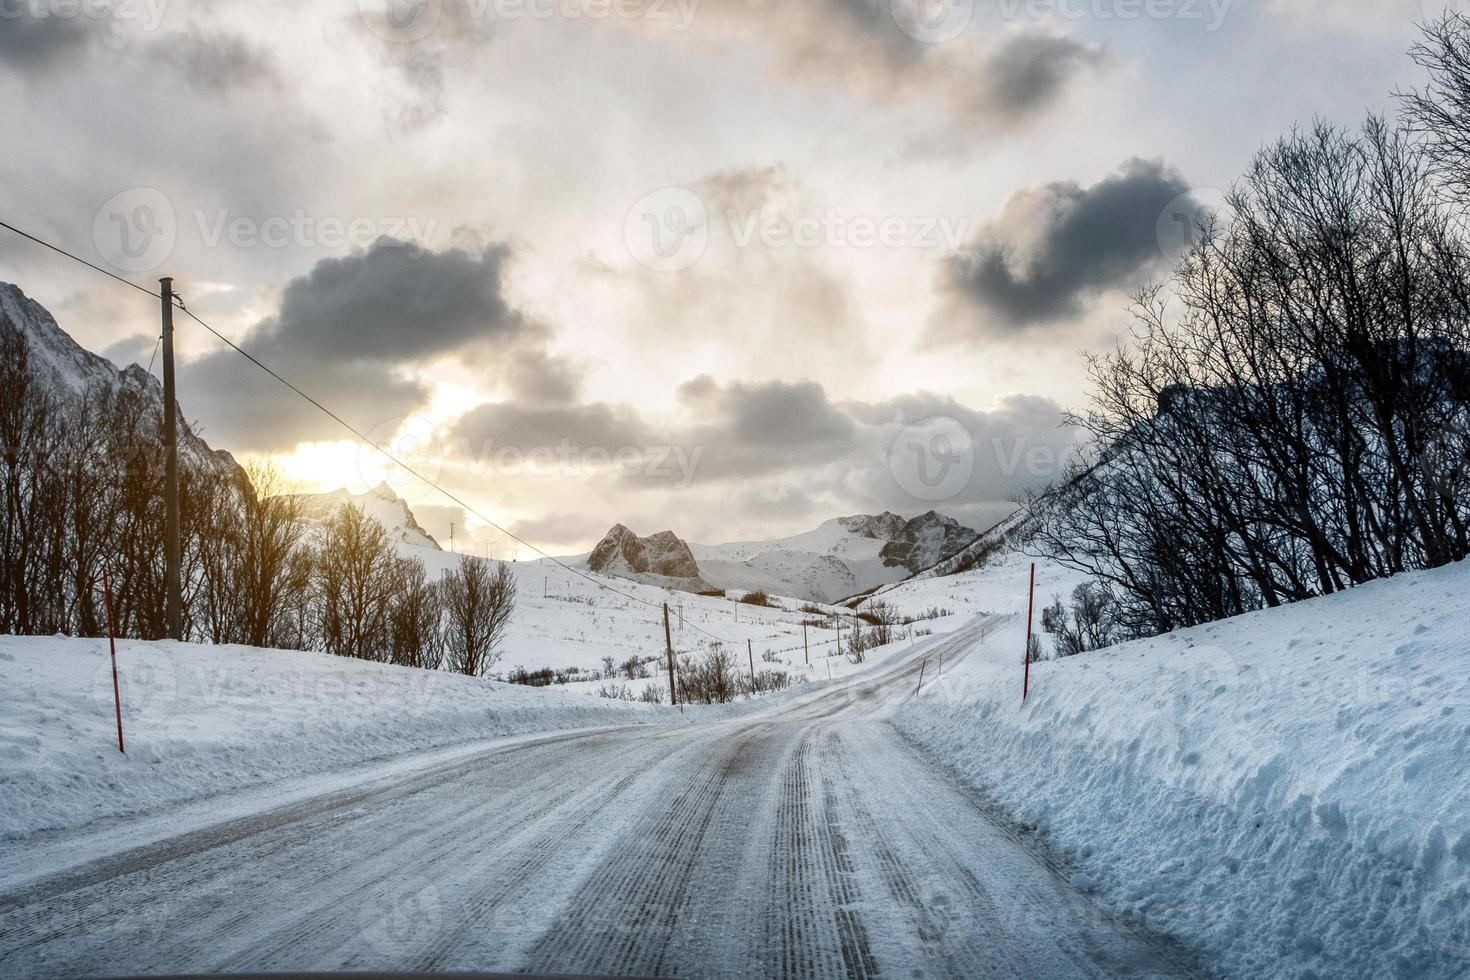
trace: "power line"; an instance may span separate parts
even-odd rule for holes
[[[80,257],[73,253],[42,239],[28,233],[4,221],[0,221],[0,226],[46,248],[58,253],[109,277],[123,284],[138,290],[156,299],[160,298],[159,294],[143,286]]]
[[[613,594],[660,609],[661,604],[618,589],[556,558],[492,520],[453,493],[421,474],[384,447],[379,445],[328,407],[235,343],[191,311],[180,297],[176,297],[178,309],[220,341],[317,409],[366,445],[415,478],[419,480],[502,534],[570,573],[576,575]],[[160,295],[139,284],[99,266],[69,251],[28,233],[4,221],[0,221],[0,226],[44,247],[157,299]],[[692,623],[686,623],[689,627],[720,643],[729,641]]]

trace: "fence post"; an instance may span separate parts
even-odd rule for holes
[[[1028,612],[1026,642],[1024,657],[1023,692],[1023,704],[1029,695],[1029,667],[1031,660],[1031,646],[1034,605],[1035,563],[1033,562],[1030,569],[1030,582],[1028,596]]]
[[[115,703],[115,709],[119,752],[125,754],[122,720],[121,716],[119,683],[116,660],[115,641],[112,608],[110,598],[110,585],[105,567],[103,571],[104,601],[107,623]]]
[[[810,664],[810,657],[806,623],[803,623],[803,640],[805,663],[808,667]]]
[[[915,695],[917,698],[921,691],[925,668],[927,663],[927,657],[921,663],[921,671],[919,677]]]
[[[752,641],[748,638],[747,642],[748,648],[748,655],[750,667],[752,688],[752,697],[758,690],[757,680],[753,661],[753,648]]]

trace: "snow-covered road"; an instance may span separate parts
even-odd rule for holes
[[[957,977],[1176,976],[1196,974],[1193,961],[1168,941],[1105,913],[1036,842],[990,816],[981,801],[918,753],[883,719],[888,707],[912,694],[920,667],[917,655],[873,674],[738,720],[691,726],[639,726],[547,735],[383,776],[62,869],[19,876],[0,893],[0,976],[327,969],[496,970],[680,977],[952,976]],[[952,664],[974,645],[969,628],[937,642],[928,651],[930,678],[938,653]]]

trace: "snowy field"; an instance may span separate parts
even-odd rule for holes
[[[127,755],[117,753],[110,660],[106,640],[0,636],[0,679],[8,707],[0,716],[0,841],[17,841],[39,832],[79,828],[109,817],[142,813],[262,784],[360,768],[419,753],[528,733],[611,725],[708,721],[731,717],[803,696],[879,665],[910,648],[910,638],[870,652],[861,666],[834,655],[834,631],[809,629],[810,665],[799,625],[808,615],[617,582],[620,591],[660,603],[669,596],[675,650],[700,655],[711,639],[691,629],[696,622],[728,643],[743,675],[752,652],[757,670],[787,669],[796,685],[780,696],[718,707],[693,706],[688,711],[598,697],[603,684],[626,684],[634,696],[651,684],[667,697],[668,679],[661,655],[647,679],[584,682],[536,688],[304,652],[184,643],[119,640],[118,651]],[[499,670],[550,664],[600,667],[601,658],[664,653],[662,609],[606,592],[580,578],[519,563],[521,594]],[[450,568],[458,556],[415,548],[434,570]]]
[[[909,610],[935,602],[1014,615],[961,665],[894,716],[900,730],[971,782],[1008,817],[1037,830],[1075,865],[1077,885],[1211,955],[1213,966],[1226,975],[1260,977],[1461,977],[1470,975],[1470,645],[1470,565],[1400,576],[1346,593],[1032,667],[1030,700],[1020,703],[1027,560],[1013,554],[980,571],[904,585],[884,596]],[[1043,563],[1038,566],[1037,606],[1070,591],[1076,576]]]
[[[39,831],[80,826],[103,817],[137,812],[286,777],[328,771],[421,750],[527,732],[651,721],[669,709],[614,702],[555,689],[535,689],[440,673],[299,652],[169,642],[118,641],[126,756],[117,752],[111,669],[105,640],[0,636],[0,677],[8,707],[0,716],[0,839],[18,839]]]

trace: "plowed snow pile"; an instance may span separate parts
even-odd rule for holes
[[[5,706],[0,713],[0,840],[23,838],[37,831],[76,827],[101,818],[146,811],[260,783],[360,765],[409,752],[529,732],[667,720],[673,709],[607,700],[555,689],[534,689],[473,678],[310,653],[166,642],[118,641],[126,756],[117,751],[111,669],[105,640],[0,636],[0,682]]]
[[[1031,697],[1023,708],[1020,696],[1024,595],[1023,561],[1013,560],[948,581],[950,589],[970,575],[978,595],[999,577],[1007,584],[990,596],[1018,595],[1021,612],[925,697],[897,712],[896,725],[952,766],[1010,816],[1036,828],[1075,863],[1077,882],[1199,948],[1227,975],[1261,977],[1470,977],[1470,564],[1405,575],[1344,593],[1033,667]],[[908,605],[926,601],[899,590],[889,597]]]

